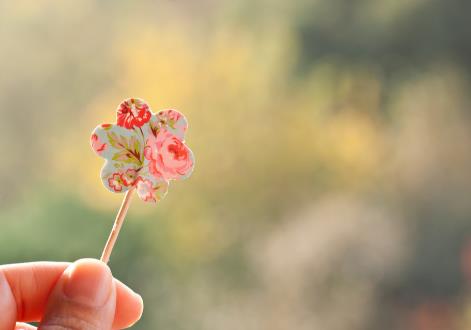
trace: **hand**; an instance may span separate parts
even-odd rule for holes
[[[72,264],[64,263],[40,262],[0,266],[0,330],[28,330],[36,328],[27,324],[16,322],[40,322],[39,330],[106,330],[127,328],[137,322],[141,316],[143,308],[142,298],[120,282],[113,278],[110,270],[106,264],[94,259],[83,259]]]

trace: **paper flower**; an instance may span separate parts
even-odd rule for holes
[[[184,138],[188,125],[186,118],[176,110],[164,110],[153,114],[145,101],[135,98],[130,98],[123,101],[117,108],[117,124],[100,124],[93,132],[91,138],[91,144],[95,153],[106,160],[101,172],[101,178],[106,188],[114,193],[122,193],[134,188],[141,199],[147,202],[156,202],[162,199],[167,192],[170,180],[176,180],[186,178],[191,174],[194,166],[194,156],[190,149],[186,146]]]

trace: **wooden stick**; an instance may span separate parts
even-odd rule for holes
[[[132,195],[133,195],[135,188],[131,188],[131,189],[127,191],[125,195],[121,206],[116,217],[114,224],[104,249],[100,260],[104,262],[104,263],[108,263],[114,246],[116,242],[128,210],[130,205]]]

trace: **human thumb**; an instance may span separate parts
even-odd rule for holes
[[[63,330],[67,329],[82,330],[111,330],[115,314],[116,300],[116,291],[111,272],[107,265],[95,259],[82,259],[69,266],[64,272],[52,291],[48,301],[45,314],[39,326],[39,330]]]

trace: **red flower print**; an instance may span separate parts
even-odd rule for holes
[[[116,192],[120,192],[123,190],[123,186],[127,186],[124,184],[123,175],[124,174],[118,173],[113,173],[113,175],[108,179],[108,183],[111,188]]]
[[[147,104],[143,101],[139,99],[134,98],[130,98],[122,102],[119,106],[117,110],[117,124],[122,127],[129,129],[133,129],[135,127],[141,127],[149,121],[152,115]]]
[[[92,147],[97,154],[101,154],[106,148],[106,143],[102,143],[100,142],[97,134],[92,134],[91,139],[91,143]]]
[[[122,175],[123,182],[125,186],[133,186],[136,182],[137,176],[138,178],[138,174],[137,170],[133,169],[129,169],[124,173]]]
[[[165,180],[178,179],[186,177],[190,174],[193,168],[193,159],[192,154],[188,147],[177,137],[165,129],[163,129],[158,132],[157,136],[149,135],[144,152],[145,156],[149,161],[149,171],[157,178],[164,178]]]

